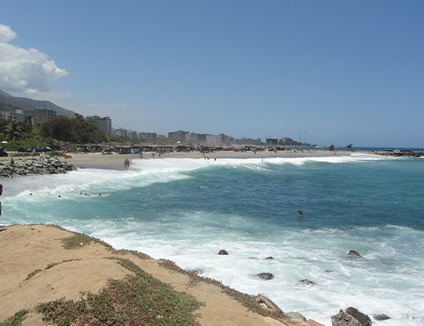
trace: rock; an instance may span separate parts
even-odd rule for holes
[[[379,321],[391,319],[390,317],[385,314],[374,314],[373,317],[374,319]]]
[[[316,282],[306,279],[301,279],[303,280],[298,281],[304,285],[312,285],[310,286],[316,285]]]
[[[335,315],[331,317],[332,326],[361,326],[361,325],[358,320],[357,320],[353,317],[342,310],[340,310],[340,312]]]
[[[362,257],[358,252],[354,250],[350,250],[348,253],[348,256],[361,257]]]
[[[41,159],[28,159],[24,161],[22,160],[17,161],[12,164],[7,162],[1,162],[0,167],[0,176],[10,177],[14,175],[21,175],[23,176],[29,174],[52,174],[65,173],[74,170],[74,166],[66,162],[62,162],[56,157],[45,160]]]
[[[272,312],[272,313],[283,314],[282,310],[271,300],[270,299],[263,295],[258,295],[254,297],[255,301],[266,309]]]
[[[218,252],[218,255],[228,255],[228,252],[226,250],[222,249]]]
[[[274,278],[274,275],[271,273],[265,272],[260,273],[256,274],[260,279],[265,280],[270,280]]]
[[[302,321],[306,322],[307,319],[300,313],[298,312],[287,312],[286,315],[294,319],[302,320]]]
[[[269,256],[264,259],[266,260],[271,260],[275,259],[271,256]]]
[[[359,311],[356,308],[350,307],[346,309],[346,313],[347,313],[359,321],[361,326],[371,326],[372,324],[371,320],[369,316]]]

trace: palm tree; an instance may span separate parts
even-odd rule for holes
[[[25,135],[26,131],[23,123],[15,119],[11,119],[6,123],[5,134],[6,138],[9,140],[18,140],[22,139]]]

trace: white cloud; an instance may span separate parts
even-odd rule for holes
[[[0,24],[0,89],[18,95],[34,95],[51,91],[58,82],[60,78],[66,76],[69,72],[57,66],[54,61],[49,59],[47,55],[35,49],[26,49],[17,47],[8,43],[16,37],[16,33],[8,26]]]

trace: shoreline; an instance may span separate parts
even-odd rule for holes
[[[60,161],[66,163],[71,164],[77,169],[95,169],[118,170],[128,170],[124,163],[127,158],[129,161],[136,160],[177,158],[184,159],[207,159],[211,160],[222,159],[251,159],[258,158],[262,159],[277,158],[294,158],[319,157],[350,156],[353,152],[349,151],[305,150],[303,151],[279,151],[275,152],[267,151],[260,151],[254,152],[248,151],[244,152],[238,151],[217,151],[206,153],[202,153],[197,151],[187,152],[173,152],[167,153],[143,152],[142,157],[137,154],[120,154],[114,153],[110,154],[94,153],[71,153],[72,158],[59,157]],[[16,161],[23,161],[33,159],[31,155],[18,155],[13,153],[8,157],[1,157],[0,162],[8,162],[12,158]]]

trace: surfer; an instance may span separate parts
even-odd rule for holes
[[[303,217],[304,215],[303,211],[302,210],[298,210],[298,215],[299,217]]]

